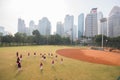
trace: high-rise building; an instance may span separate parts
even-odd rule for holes
[[[101,19],[100,20],[100,26],[101,27],[100,30],[101,28],[100,32],[101,30],[100,34],[102,34],[106,36],[107,36],[107,18],[103,18]]]
[[[64,33],[65,37],[70,37],[71,40],[73,37],[73,28],[74,20],[74,16],[66,15],[65,19],[64,20]]]
[[[51,34],[51,24],[49,20],[45,17],[43,18],[40,20],[39,19],[38,27],[38,31],[39,31],[41,35],[43,35],[47,36]]]
[[[4,27],[2,26],[0,26],[0,36],[3,36],[5,31],[4,32]]]
[[[29,34],[32,35],[32,32],[37,29],[35,24],[33,20],[31,20],[29,24]]]
[[[116,37],[120,36],[120,7],[116,6],[114,6],[109,15],[108,20],[108,36],[111,37]]]
[[[26,33],[26,26],[24,20],[23,20],[19,18],[18,21],[18,32],[21,33]]]
[[[97,20],[98,22],[97,17],[97,8],[93,8],[90,12],[90,14],[87,14],[85,21],[85,36],[88,37],[93,37],[98,34],[98,24]]]
[[[84,14],[82,12],[78,17],[78,39],[82,38],[80,37],[83,36],[84,32]]]
[[[102,12],[98,12],[97,16],[98,22],[98,35],[102,34],[102,29],[101,24],[101,20],[103,17],[103,13]]]
[[[64,32],[64,28],[62,22],[57,22],[56,29],[56,34],[61,35],[59,36],[63,36]]]
[[[73,27],[73,39],[71,40],[76,41],[78,39],[77,30],[77,26],[75,24]]]

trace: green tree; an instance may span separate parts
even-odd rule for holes
[[[14,40],[14,37],[11,35],[5,35],[7,36],[2,36],[1,41],[1,43],[9,44],[10,46],[10,42],[11,44]]]
[[[101,46],[102,40],[102,35],[97,35],[94,37],[95,43],[99,46]],[[103,43],[106,43],[107,38],[108,39],[104,34],[103,36]]]
[[[41,38],[39,31],[38,30],[34,30],[32,33],[34,37],[33,42],[37,44],[37,45],[40,44],[40,36]]]
[[[24,43],[22,44],[27,43],[27,35],[25,33],[21,33],[17,32],[18,33],[14,34],[15,42],[19,44],[21,44]]]

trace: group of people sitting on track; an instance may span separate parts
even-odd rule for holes
[[[17,52],[16,53],[17,61],[16,61],[18,69],[19,70],[21,70],[22,65],[21,67],[22,58],[22,54],[18,55],[20,54]],[[47,61],[46,60],[47,55],[45,54],[40,53],[41,59],[40,66],[40,70],[43,71],[43,61]],[[51,53],[52,54],[48,53],[48,57],[51,57],[52,59],[51,63],[53,68],[53,65],[54,67],[55,61],[57,61],[58,55],[55,55],[55,56]],[[63,58],[60,59],[61,65],[63,62]],[[34,56],[36,56],[36,52],[34,52]],[[30,53],[28,53],[28,56],[30,56]]]

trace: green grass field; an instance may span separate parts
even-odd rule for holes
[[[120,67],[116,66],[111,66],[96,64],[80,61],[68,58],[63,57],[58,55],[58,61],[55,61],[55,63],[54,67],[51,66],[51,62],[53,60],[49,57],[47,57],[46,61],[43,62],[43,72],[40,71],[40,69],[39,65],[41,60],[40,53],[44,53],[49,54],[47,53],[52,53],[55,55],[56,50],[66,48],[71,48],[73,47],[61,46],[22,46],[18,47],[1,47],[0,50],[0,80],[117,80],[117,79],[120,75]],[[22,62],[22,70],[20,71],[18,71],[16,63],[16,52],[18,51],[20,55],[21,54],[23,55]],[[64,59],[63,64],[60,64],[60,58],[62,57]],[[30,52],[30,56],[28,58],[27,53]],[[36,52],[37,54],[37,56],[34,56],[33,53]]]

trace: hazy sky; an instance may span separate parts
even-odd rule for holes
[[[52,31],[53,33],[56,29],[56,23],[57,21],[61,21],[64,22],[65,15],[68,14],[73,15],[74,17],[74,22],[76,26],[77,24],[77,18],[80,13],[85,13],[85,15],[89,13],[91,9],[92,8],[97,7],[99,12],[100,11],[103,12],[104,17],[107,17],[109,13],[113,6],[120,6],[120,0],[0,0],[0,26],[4,26],[6,31],[12,32],[13,34],[17,32],[17,28],[18,18],[20,18],[24,19],[27,27],[29,26],[29,22],[30,20],[34,20],[36,25],[37,23],[38,25],[38,20],[39,20],[43,17],[47,17],[51,23],[52,27]]]

